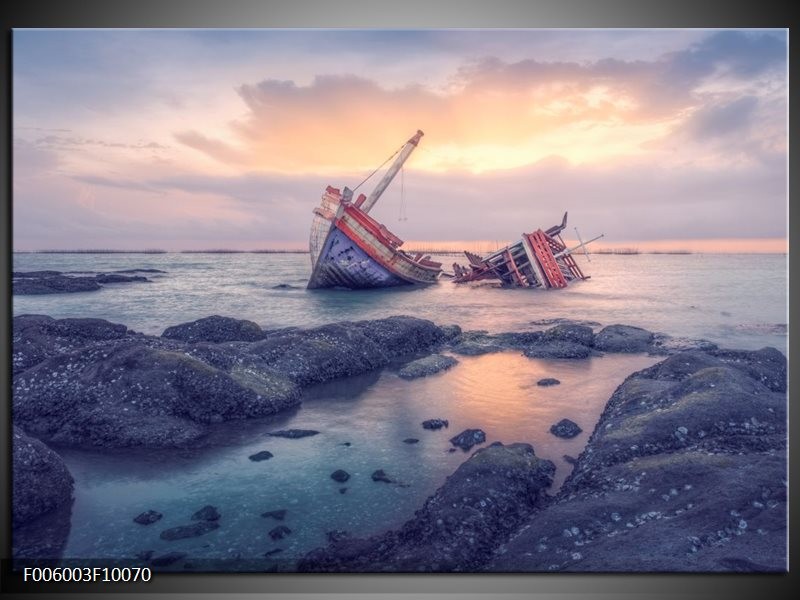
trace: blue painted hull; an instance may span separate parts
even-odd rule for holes
[[[308,289],[339,287],[354,289],[380,288],[412,284],[389,271],[372,258],[336,226],[332,225],[329,233],[320,253],[308,284]]]

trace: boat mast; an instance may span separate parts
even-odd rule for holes
[[[404,163],[416,147],[420,139],[425,134],[419,129],[414,136],[408,140],[393,163],[384,176],[376,186],[364,203],[360,207],[363,212],[368,213],[402,167]]]

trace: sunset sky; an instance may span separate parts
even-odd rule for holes
[[[603,245],[702,251],[785,251],[787,247],[787,32],[783,30],[406,30],[14,30],[13,35],[13,197],[14,249],[82,248],[245,249],[306,247],[313,209],[326,185],[354,187],[420,128],[426,133],[403,173],[406,220],[401,220],[400,179],[389,188],[372,214],[410,243],[432,245],[475,240],[513,241],[523,232],[555,225],[568,209],[570,238],[576,225],[585,239],[604,232]]]

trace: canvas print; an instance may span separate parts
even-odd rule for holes
[[[18,29],[13,32],[12,533],[15,564],[126,569],[130,572],[773,572],[787,569],[787,41],[788,30],[646,29],[327,30],[323,29],[159,30]]]

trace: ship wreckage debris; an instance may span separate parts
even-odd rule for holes
[[[499,280],[504,286],[545,288],[564,288],[572,281],[587,280],[571,253],[604,236],[599,236],[568,249],[560,234],[566,228],[567,212],[559,225],[522,234],[522,239],[484,257],[465,251],[468,267],[453,263],[453,273],[444,273],[441,263],[422,253],[410,253],[401,249],[403,241],[371,216],[370,212],[424,135],[422,131],[418,131],[389,159],[397,157],[369,196],[360,193],[353,201],[354,190],[345,187],[342,191],[329,185],[314,212],[309,247],[313,271],[307,287],[311,289],[340,287],[352,289],[361,289],[436,283],[443,274],[457,284],[485,280]]]

